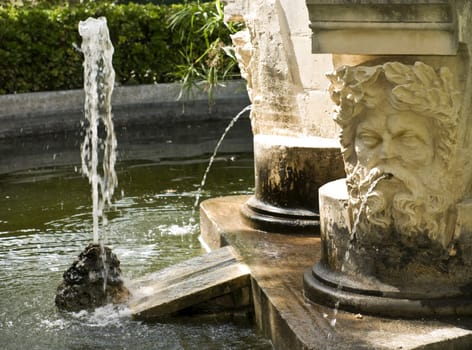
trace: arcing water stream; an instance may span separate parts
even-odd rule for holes
[[[198,208],[198,204],[200,199],[202,190],[205,185],[207,177],[213,163],[223,141],[227,134],[231,129],[234,125],[245,112],[251,110],[252,105],[248,105],[239,112],[229,123],[225,129],[223,133],[219,139],[216,145],[206,168],[196,195],[192,213],[191,220],[195,219],[194,218],[196,209]]]

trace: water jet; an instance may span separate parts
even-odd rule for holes
[[[91,309],[111,303],[121,303],[127,300],[130,294],[123,282],[120,275],[119,261],[110,248],[105,246],[106,238],[103,229],[99,230],[100,220],[106,222],[104,210],[110,204],[117,182],[117,178],[115,170],[116,154],[116,141],[111,110],[111,97],[114,85],[115,74],[112,64],[113,47],[109,35],[106,19],[102,17],[97,19],[91,17],[84,21],[79,23],[79,32],[83,39],[81,50],[85,57],[84,62],[85,115],[87,124],[85,134],[85,138],[81,146],[82,166],[82,173],[88,177],[92,192],[93,244],[86,247],[69,269],[63,274],[64,280],[57,290],[55,301],[58,308],[70,311],[77,311],[81,309]],[[99,128],[103,129],[105,134],[102,139],[99,135]],[[102,170],[98,170],[100,161]]]

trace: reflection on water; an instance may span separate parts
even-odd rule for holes
[[[0,336],[2,349],[176,349],[271,349],[270,344],[259,335],[247,321],[223,322],[180,320],[162,323],[132,321],[126,308],[108,306],[92,312],[62,313],[56,310],[54,303],[55,290],[62,278],[62,274],[72,261],[91,240],[92,219],[90,214],[89,183],[78,173],[79,155],[76,162],[65,165],[57,164],[53,167],[30,168],[18,167],[0,175]],[[108,243],[120,259],[125,278],[133,279],[202,253],[198,240],[198,217],[191,223],[192,205],[211,150],[205,155],[182,157],[154,157],[164,152],[157,147],[154,155],[118,162],[117,169],[119,182],[112,210],[108,214]],[[253,185],[253,168],[252,153],[242,152],[223,153],[217,157],[202,193],[202,199],[222,195],[251,193]],[[131,152],[135,147],[121,148],[125,152]],[[10,159],[22,158],[11,154]],[[173,143],[159,143],[166,146]]]

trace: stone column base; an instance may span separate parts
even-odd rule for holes
[[[384,236],[380,242],[375,241],[359,242],[357,237],[351,236],[348,196],[344,179],[328,183],[320,188],[320,221],[322,248],[320,261],[304,274],[304,292],[306,297],[313,302],[354,312],[392,317],[416,318],[472,315],[472,292],[468,278],[470,267],[464,262],[467,257],[461,255],[463,251],[469,251],[471,244],[468,234],[458,234],[455,243],[459,250],[453,255],[449,255],[445,248],[438,248],[437,243],[431,240],[431,246],[438,249],[437,254],[428,254],[428,259],[424,259],[424,255],[432,252],[428,249],[424,251],[418,246],[417,250],[411,252],[394,233]],[[457,217],[456,222],[459,232],[470,232],[470,224],[467,219],[472,211],[472,207],[469,202],[463,202],[457,205]],[[459,266],[464,269],[453,270]]]
[[[472,299],[468,296],[452,298],[437,298],[431,299],[418,297],[409,299],[402,291],[392,291],[391,286],[383,286],[379,284],[377,288],[370,286],[353,288],[350,284],[354,284],[343,276],[334,274],[319,263],[304,273],[304,294],[306,298],[315,303],[339,308],[350,312],[390,317],[413,318],[459,316],[472,316]]]
[[[253,195],[241,208],[241,213],[247,224],[254,228],[272,232],[287,233],[296,233],[319,234],[319,213],[305,209],[289,208],[283,208],[267,204],[259,200]]]
[[[255,193],[241,209],[244,218],[251,227],[271,232],[319,234],[318,193],[318,188],[325,183],[332,180],[344,177],[344,167],[340,150],[339,143],[333,139],[306,136],[294,137],[271,135],[254,135],[255,182]]]

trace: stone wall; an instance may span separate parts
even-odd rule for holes
[[[248,83],[248,91],[253,105],[252,120],[254,134],[269,134],[285,136],[315,136],[332,138],[337,136],[337,129],[332,119],[334,107],[327,93],[328,81],[324,75],[333,70],[331,54],[311,54],[311,32],[309,25],[308,13],[304,0],[246,0],[242,1],[231,0],[226,3],[225,12],[227,19],[244,21],[247,29],[234,35],[233,39],[244,76]]]

